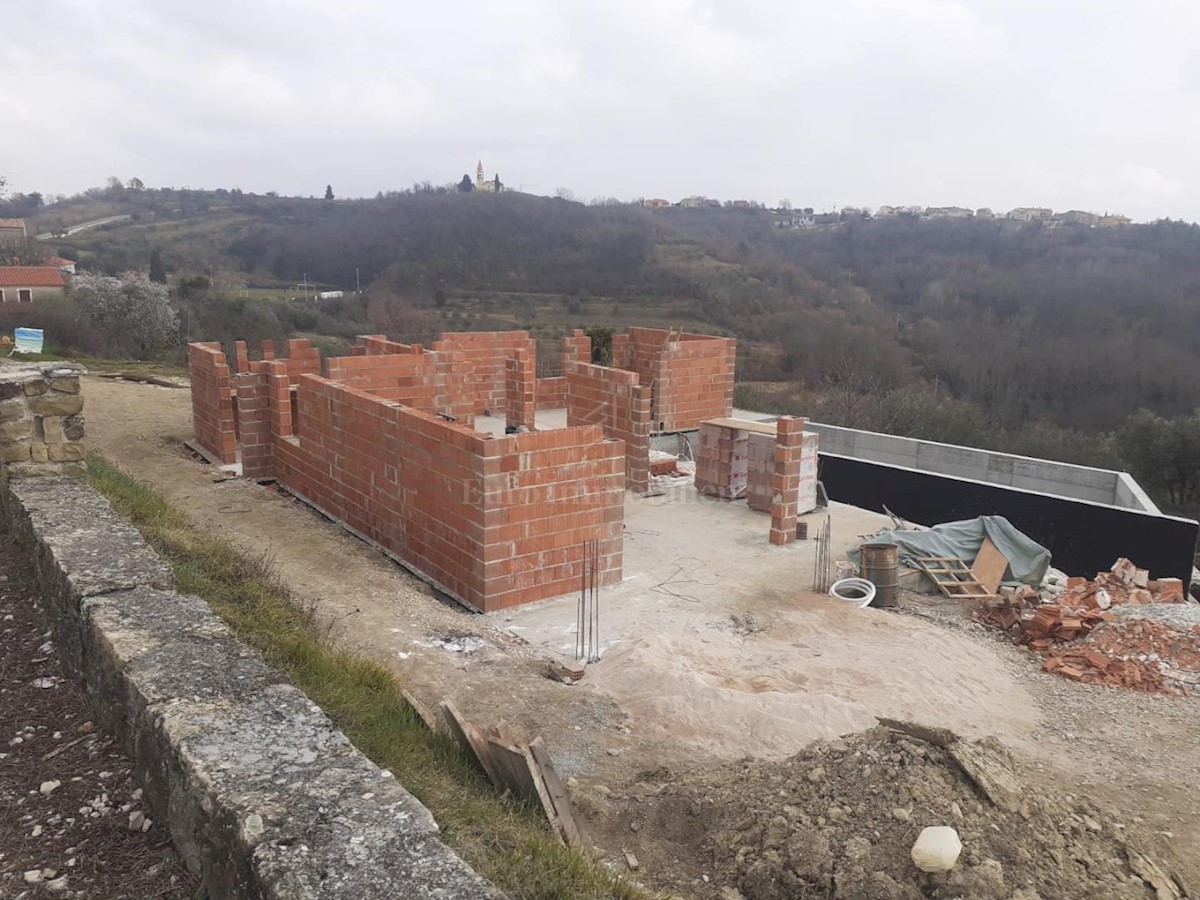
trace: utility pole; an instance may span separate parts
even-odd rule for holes
[[[361,294],[361,288],[359,272],[359,268],[357,266],[355,270],[356,276],[356,294]]]
[[[303,273],[303,295],[306,303],[308,298],[307,293],[307,277],[306,273]]]

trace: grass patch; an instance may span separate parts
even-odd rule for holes
[[[224,539],[203,532],[152,487],[134,480],[98,454],[90,454],[88,479],[173,567],[180,591],[201,596],[232,629],[310,696],[372,761],[392,771],[403,785],[431,810],[442,829],[442,838],[478,871],[513,897],[534,900],[582,900],[586,898],[645,900],[651,896],[577,853],[556,842],[541,812],[497,792],[450,738],[430,732],[403,698],[395,677],[382,666],[333,647],[313,612],[299,607],[278,580],[268,559],[248,556]]]

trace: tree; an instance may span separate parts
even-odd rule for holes
[[[156,249],[150,253],[149,276],[149,280],[152,282],[165,285],[167,281],[166,273],[162,261],[160,251]]]
[[[1184,416],[1167,419],[1143,409],[1130,416],[1117,434],[1118,450],[1138,480],[1172,507],[1179,510],[1193,508],[1200,500],[1200,410]]]
[[[94,274],[79,274],[72,279],[69,293],[93,328],[105,335],[109,352],[129,354],[139,358],[147,358],[163,351],[177,343],[179,336],[179,317],[165,285],[153,283],[142,273],[127,273],[120,278]]]
[[[470,193],[475,189],[474,184],[469,174],[464,174],[457,186],[458,191],[462,193]]]
[[[128,184],[128,188],[133,191],[142,191],[146,187],[140,178],[134,177],[129,180]]]
[[[789,211],[793,208],[790,199],[784,198],[779,203],[779,209],[785,211]]]
[[[330,201],[334,199],[334,194],[331,185],[327,185],[325,191],[324,198],[326,201]]]

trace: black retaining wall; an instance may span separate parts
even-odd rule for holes
[[[1002,515],[1020,530],[1052,551],[1054,566],[1072,575],[1088,576],[1107,569],[1122,556],[1151,571],[1153,577],[1176,577],[1190,583],[1199,526],[1195,521],[1095,504],[824,453],[820,457],[820,478],[830,499],[881,513],[885,504],[893,513],[913,522],[929,525],[987,515]]]

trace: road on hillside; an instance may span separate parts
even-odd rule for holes
[[[58,237],[69,236],[79,232],[114,222],[128,220],[132,218],[129,214],[121,214],[93,220],[69,227],[57,235],[51,232],[47,232],[37,235],[37,241],[48,241]]]

